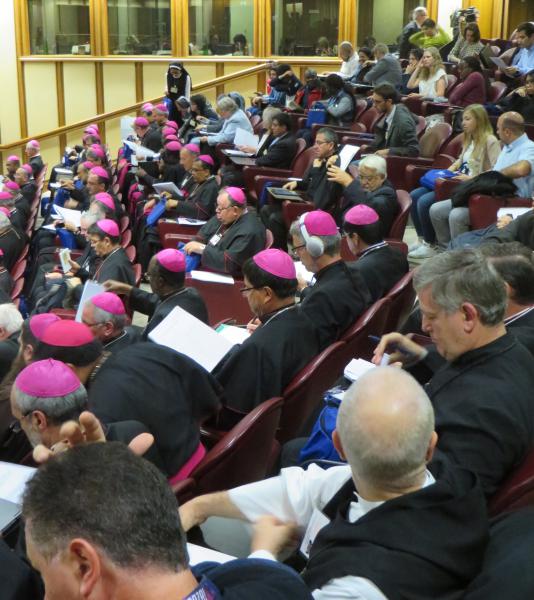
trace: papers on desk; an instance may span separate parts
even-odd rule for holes
[[[81,218],[82,214],[81,211],[66,208],[55,205],[53,207],[54,212],[59,216],[57,218],[62,220],[73,224],[77,228],[81,228]]]
[[[248,153],[240,150],[230,149],[225,149],[223,152],[229,156],[251,157],[255,156],[254,155],[253,153]]]
[[[194,566],[203,562],[209,561],[222,564],[235,559],[235,557],[217,551],[193,544],[187,542],[187,549],[189,557],[189,565]]]
[[[208,371],[212,371],[221,360],[234,345],[233,343],[210,327],[177,305],[164,320],[149,333],[149,338],[154,342],[172,349],[187,356],[198,363]]]
[[[182,193],[173,182],[163,182],[161,183],[154,183],[152,187],[153,187],[159,195],[162,192],[167,192],[171,194],[175,198],[182,198],[183,194]]]
[[[490,57],[490,59],[499,69],[504,71],[509,65],[506,64],[501,58],[497,57]]]
[[[157,156],[157,153],[141,145],[126,139],[123,139],[122,142],[132,149],[136,156],[142,156],[145,158],[153,158]]]
[[[179,225],[194,226],[200,226],[204,225],[207,221],[183,217],[180,217],[176,220]]]
[[[532,208],[528,207],[503,207],[498,210],[497,215],[498,219],[504,216],[510,216],[514,219],[532,210]]]
[[[352,382],[356,381],[360,377],[368,371],[375,368],[377,366],[372,363],[363,359],[359,358],[357,359],[352,359],[349,363],[344,370],[344,376]]]
[[[315,274],[307,270],[304,266],[302,262],[298,261],[296,263],[295,261],[295,266],[297,277],[299,277],[303,279],[309,284],[312,280]]]
[[[21,504],[22,498],[27,481],[32,477],[36,470],[35,468],[28,467],[11,463],[4,462],[0,462],[0,498],[17,504]]]
[[[255,148],[257,151],[259,144],[259,136],[241,128],[237,128],[234,139],[234,146],[249,146]]]
[[[215,273],[207,271],[193,270],[190,272],[191,278],[196,280],[201,281],[212,283],[219,283],[232,285],[234,284],[234,280],[232,276]]]
[[[244,327],[239,327],[225,324],[221,324],[216,330],[217,333],[221,335],[234,344],[240,344],[250,337],[249,331]]]
[[[104,286],[92,280],[88,280],[84,285],[81,298],[79,304],[75,319],[78,322],[82,322],[82,316],[83,310],[85,303],[89,300],[94,296],[98,294],[106,291]]]
[[[340,164],[339,166],[342,171],[346,171],[350,163],[360,148],[359,146],[356,146],[348,144],[343,147],[339,153]]]

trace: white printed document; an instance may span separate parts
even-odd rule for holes
[[[490,57],[490,60],[495,64],[496,64],[499,69],[503,71],[510,66],[505,63],[501,58],[497,57]]]
[[[246,327],[240,327],[232,325],[225,324],[221,324],[216,330],[219,335],[221,335],[234,344],[240,344],[250,337],[250,334]]]
[[[32,477],[36,470],[35,468],[15,464],[6,462],[0,462],[0,498],[17,504],[21,504],[22,498],[27,481]]]
[[[55,205],[53,207],[54,212],[58,215],[58,218],[64,221],[73,224],[77,228],[81,228],[81,218],[82,214],[81,211],[66,208]]]
[[[159,195],[162,192],[167,192],[171,194],[173,198],[182,198],[183,194],[182,193],[173,182],[164,182],[160,183],[154,183],[152,187],[153,187]]]
[[[75,319],[78,322],[82,322],[82,315],[84,306],[86,302],[96,295],[106,291],[103,285],[100,284],[93,280],[89,280],[85,282],[82,293]]]
[[[192,279],[193,279],[210,283],[219,283],[232,285],[234,284],[234,280],[232,276],[211,272],[210,271],[192,270],[190,273]]]
[[[154,342],[172,349],[185,355],[198,363],[208,371],[212,371],[214,368],[234,345],[233,343],[204,323],[177,305],[161,323],[150,332],[148,337]]]
[[[259,136],[241,128],[237,128],[234,139],[234,146],[249,146],[257,149],[259,145]]]
[[[339,166],[342,171],[346,171],[350,163],[360,148],[359,146],[353,146],[355,145],[346,144],[339,153],[340,164]]]

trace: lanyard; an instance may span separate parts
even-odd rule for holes
[[[110,254],[106,256],[95,272],[94,277],[95,281],[96,280],[104,264],[113,254],[119,250],[120,250],[120,245],[119,247],[113,250]]]
[[[186,596],[183,600],[217,600],[221,598],[219,592],[213,583],[205,576],[203,576],[199,584],[190,594]]]

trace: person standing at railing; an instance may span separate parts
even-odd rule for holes
[[[183,121],[181,113],[176,104],[177,100],[181,97],[186,97],[189,101],[191,93],[191,77],[181,62],[173,62],[170,65],[166,74],[166,83],[165,94],[168,100],[169,110],[169,119],[177,123],[181,126]]]

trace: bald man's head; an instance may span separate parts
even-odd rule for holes
[[[513,111],[502,113],[497,122],[497,133],[500,139],[506,144],[508,144],[522,135],[525,131],[525,122],[523,116],[517,112]]]
[[[355,479],[377,487],[400,488],[413,486],[424,471],[437,439],[434,433],[434,413],[430,400],[423,389],[412,376],[395,367],[376,367],[357,380],[346,393],[338,413],[336,428],[343,451],[351,467]]]

